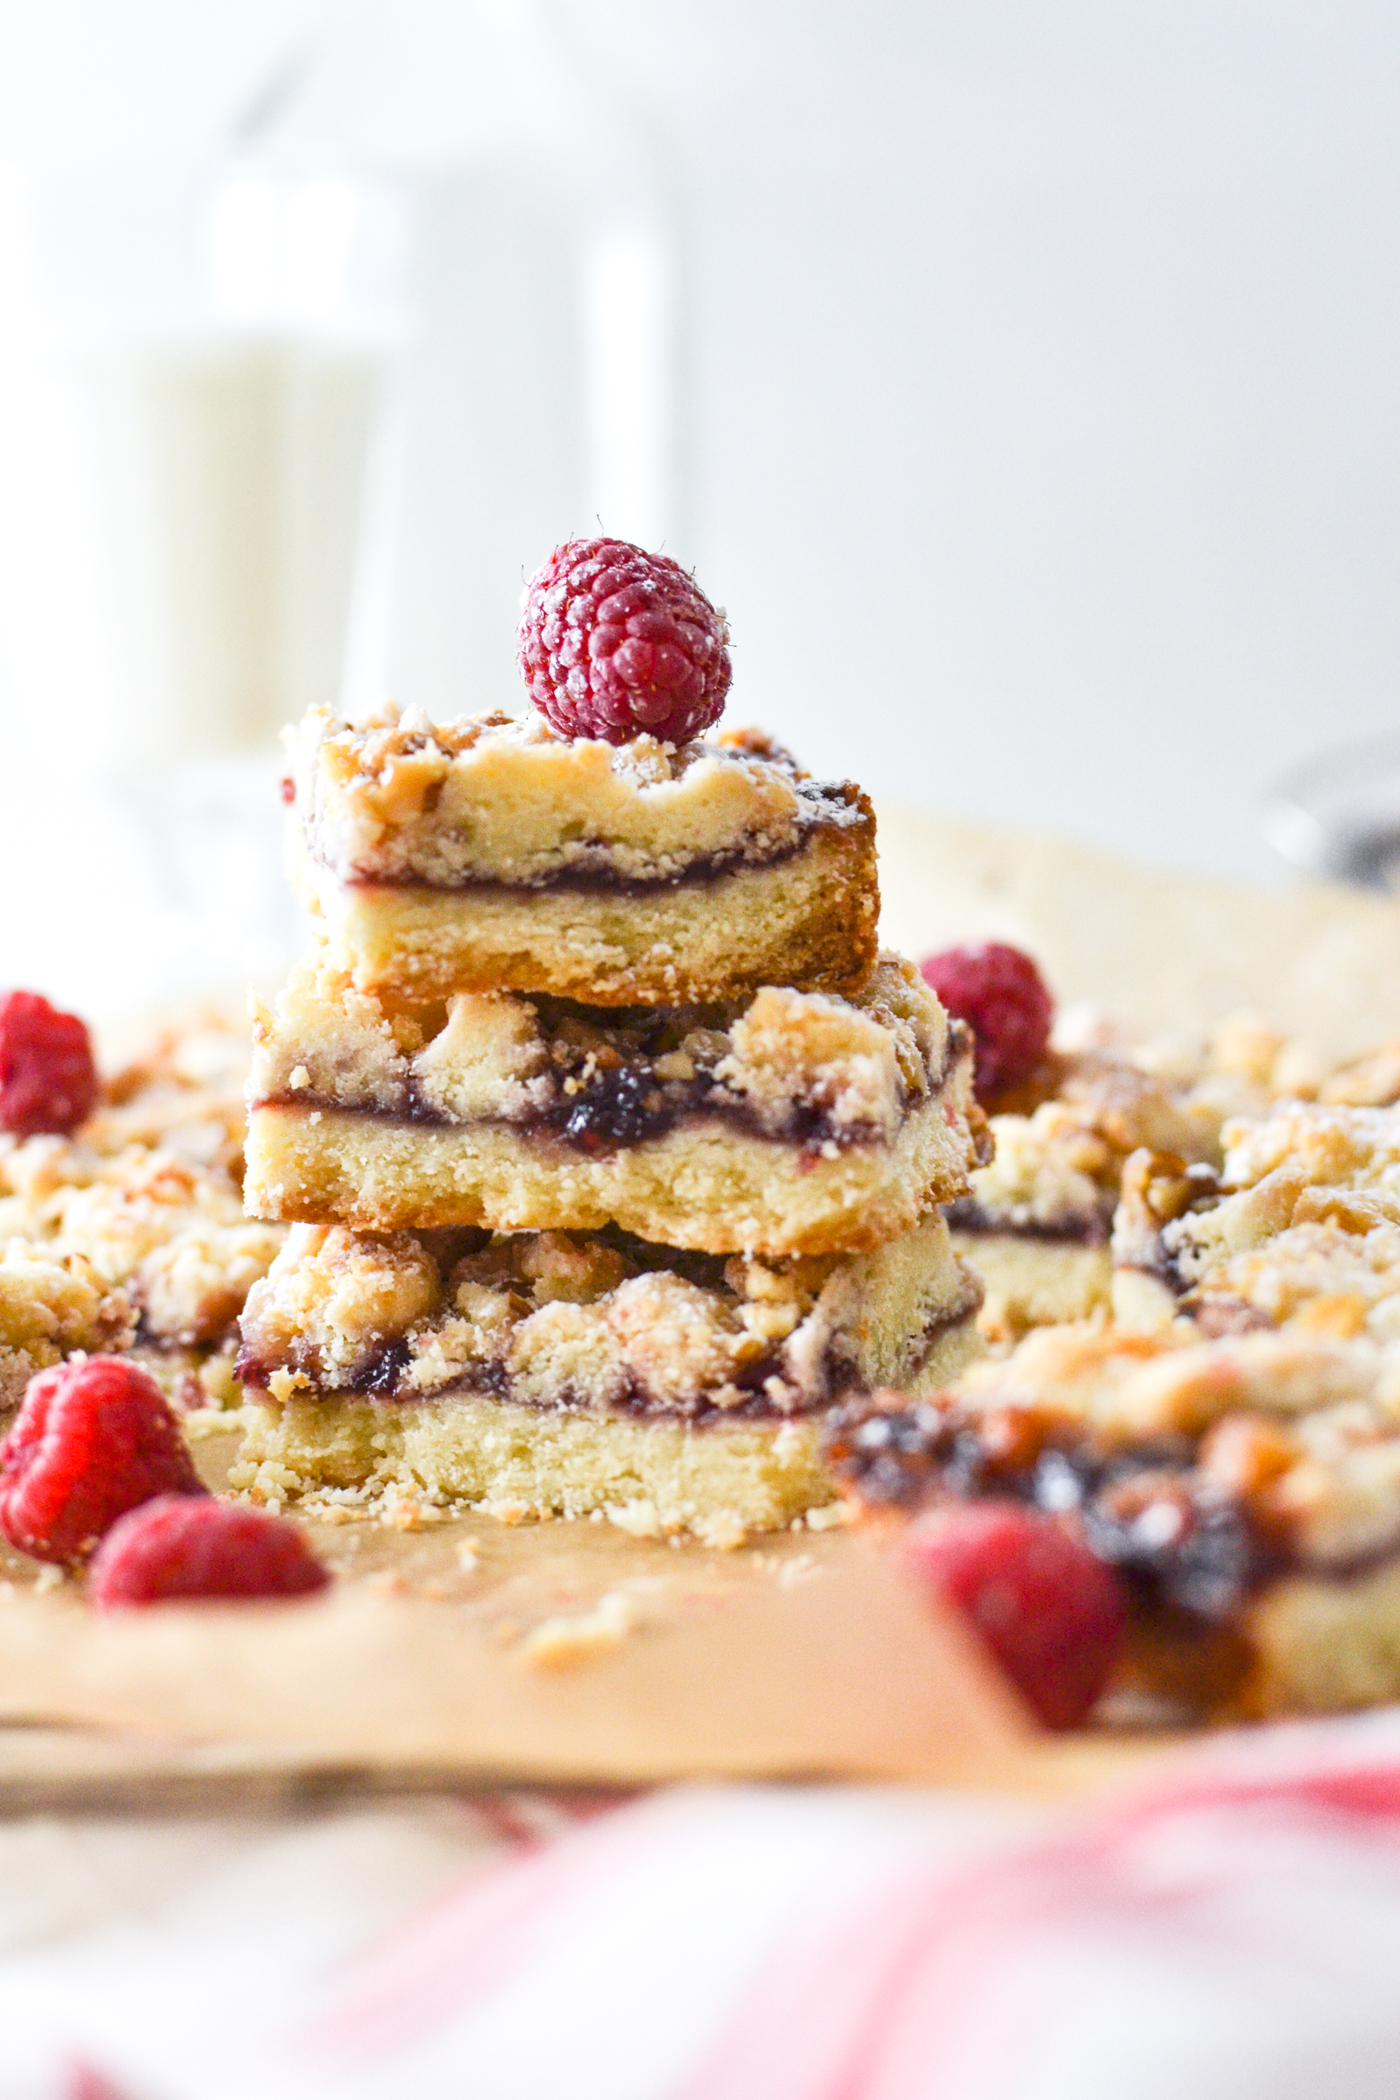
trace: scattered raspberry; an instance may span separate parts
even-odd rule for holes
[[[1109,1682],[1124,1631],[1124,1607],[1116,1577],[1087,1547],[1052,1517],[1003,1501],[983,1501],[937,1510],[917,1520],[906,1535],[905,1549],[919,1578],[965,1613],[1036,1714],[1050,1728],[1070,1728],[1085,1719]]]
[[[89,1587],[92,1600],[104,1610],[186,1598],[249,1598],[302,1595],[321,1589],[331,1580],[293,1523],[267,1513],[214,1500],[169,1493],[130,1511],[111,1529],[92,1560]]]
[[[983,1103],[1028,1078],[1047,1049],[1054,1003],[1034,961],[1026,953],[1006,944],[994,942],[945,950],[921,962],[921,974],[951,1014],[971,1024],[976,1034],[975,1093]]]
[[[30,991],[13,991],[0,996],[0,1127],[20,1137],[43,1133],[68,1133],[89,1115],[97,1097],[98,1081],[87,1027],[79,1017],[56,1010],[45,998]]]
[[[21,1410],[0,1447],[0,1530],[13,1545],[36,1558],[64,1563],[82,1559],[120,1515],[157,1495],[203,1496],[204,1492],[168,1401],[151,1375],[125,1358],[96,1357],[47,1369],[31,1379]]]
[[[731,678],[727,622],[675,561],[613,538],[570,541],[557,549],[526,587],[518,639],[518,664],[534,702],[558,732],[571,737],[596,737],[621,745],[645,730],[665,742],[682,743],[712,725],[721,714]]]

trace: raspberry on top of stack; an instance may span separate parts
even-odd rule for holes
[[[764,734],[714,732],[730,683],[727,623],[675,562],[607,538],[561,546],[527,588],[518,655],[535,711],[438,725],[389,707],[357,726],[313,714],[290,739],[294,876],[317,918],[316,948],[256,1023],[246,1193],[255,1214],[294,1225],[283,1253],[246,1305],[240,1373],[258,1400],[236,1479],[253,1496],[369,1499],[389,1487],[509,1514],[609,1514],[636,1530],[731,1538],[796,1520],[834,1495],[816,1427],[822,1410],[855,1388],[945,1380],[976,1348],[977,1284],[953,1252],[940,1206],[962,1195],[986,1141],[972,1089],[972,1041],[907,963],[878,953],[873,813],[852,784],[814,782]]]

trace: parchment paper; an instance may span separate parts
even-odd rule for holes
[[[99,1618],[72,1585],[36,1592],[34,1564],[11,1559],[0,1607],[0,1806],[84,1798],[186,1798],[264,1789],[527,1782],[625,1786],[682,1776],[851,1776],[930,1779],[1039,1791],[1101,1782],[1160,1746],[1097,1734],[1054,1743],[1037,1732],[955,1622],[935,1617],[876,1550],[841,1532],[785,1534],[729,1553],[636,1539],[605,1524],[557,1524],[510,1529],[481,1518],[404,1531],[365,1521],[317,1528],[316,1545],[341,1578],[328,1596],[293,1606],[171,1608]],[[1139,1027],[1187,1033],[1248,1010],[1339,1058],[1400,1032],[1400,911],[1392,902],[1319,886],[1276,894],[1142,870],[1090,849],[886,810],[880,817],[885,938],[914,956],[965,938],[1005,936],[1037,952],[1062,1000],[1092,998]],[[228,1456],[215,1439],[203,1453],[213,1476]]]
[[[1007,832],[882,806],[878,823],[884,940],[914,957],[969,939],[1004,938],[1035,953],[1061,1002],[1092,1000],[1139,1029],[1187,1036],[1246,1011],[1299,1038],[1328,1058],[1348,1058],[1400,1033],[1400,903],[1351,888],[1300,881],[1274,891],[1146,869],[1099,850],[1040,835]]]

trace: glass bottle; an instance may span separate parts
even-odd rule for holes
[[[563,537],[602,530],[686,557],[682,210],[662,131],[598,51],[581,39],[577,17],[538,0],[365,0],[345,17],[304,98],[303,119],[353,155],[409,183],[414,194],[419,322],[407,361],[403,491],[388,644],[389,685],[433,715],[524,703],[513,659],[521,582]]]

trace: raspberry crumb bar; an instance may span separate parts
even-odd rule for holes
[[[283,1229],[245,1216],[240,1186],[248,1044],[246,1031],[217,1015],[199,1014],[163,1026],[141,1052],[102,1081],[91,1114],[72,1131],[0,1139],[0,1408],[17,1404],[31,1375],[74,1353],[136,1352],[170,1382],[192,1377],[198,1390],[230,1397],[231,1340],[247,1291],[268,1270],[282,1242]]]
[[[82,1254],[52,1249],[15,1237],[0,1252],[0,1410],[17,1406],[32,1375],[78,1350],[94,1353],[128,1348],[136,1332],[137,1314],[128,1292],[108,1283]]]
[[[1224,1127],[1224,1161],[1219,1173],[1186,1170],[1181,1159],[1144,1148],[1128,1161],[1112,1240],[1118,1268],[1114,1294],[1120,1318],[1149,1329],[1186,1317],[1207,1334],[1296,1326],[1343,1336],[1367,1334],[1380,1341],[1400,1340],[1400,1108],[1293,1102],[1255,1121],[1235,1120]]]
[[[642,731],[621,744],[558,736],[541,715],[469,717],[444,726],[388,705],[359,728],[314,710],[290,737],[294,875],[305,903],[321,918],[334,960],[359,986],[422,1001],[467,991],[547,992],[597,1005],[729,1001],[768,983],[843,993],[860,989],[875,960],[878,909],[873,816],[867,799],[849,783],[814,783],[770,741],[753,731],[671,746]]]
[[[257,1024],[246,1196],[256,1213],[293,1224],[284,1252],[245,1306],[238,1373],[257,1400],[236,1481],[263,1498],[334,1493],[360,1504],[391,1488],[516,1515],[604,1515],[635,1528],[727,1539],[796,1520],[834,1493],[819,1447],[820,1410],[871,1379],[936,1384],[979,1352],[977,1282],[955,1256],[940,1205],[963,1196],[986,1139],[972,1090],[973,1043],[907,963],[878,954],[873,814],[858,788],[813,783],[760,732],[710,735],[730,682],[727,623],[674,561],[603,538],[560,547],[527,588],[519,657],[537,713],[438,725],[387,707],[358,729],[313,712],[293,739],[293,860],[321,927],[316,950]]]
[[[296,1225],[268,1276],[248,1296],[238,1374],[260,1403],[234,1481],[264,1499],[336,1490],[361,1499],[394,1484],[441,1503],[482,1505],[515,1516],[604,1512],[635,1528],[733,1535],[784,1525],[833,1493],[819,1450],[820,1412],[843,1392],[893,1378],[915,1390],[945,1382],[976,1354],[977,1283],[952,1252],[946,1225],[937,1215],[873,1252],[776,1262],[684,1253],[619,1234],[356,1234],[343,1227]]]
[[[1001,1362],[974,1367],[956,1389],[895,1414],[855,1401],[828,1424],[828,1455],[851,1496],[868,1517],[974,1498],[1006,1497],[1056,1513],[1125,1578],[1135,1620],[1126,1680],[1199,1714],[1261,1715],[1357,1708],[1400,1697],[1400,1345],[1295,1330],[1206,1339],[1181,1326],[1154,1335],[1083,1326],[1039,1329]]]
[[[246,1197],[262,1217],[344,1222],[368,1230],[475,1225],[506,1231],[524,1228],[597,1229],[611,1222],[640,1237],[679,1247],[780,1255],[875,1247],[966,1187],[984,1121],[972,1100],[968,1031],[948,1019],[909,965],[887,956],[853,999],[768,987],[737,1007],[594,1009],[549,999],[466,992],[439,1009],[390,1008],[315,960],[295,973],[274,1011],[256,1014]]]
[[[969,1193],[949,1213],[959,1248],[983,1275],[987,1288],[982,1324],[990,1341],[1012,1344],[1031,1327],[1108,1314],[1121,1284],[1110,1243],[1130,1158],[1143,1149],[1176,1158],[1177,1171],[1220,1169],[1223,1125],[1233,1116],[1267,1114],[1279,1089],[1302,1076],[1301,1052],[1254,1028],[1238,1024],[1218,1032],[1201,1050],[1174,1054],[1150,1045],[1064,1046],[1045,1055],[1029,1082],[991,1104],[992,1161],[974,1173]]]

